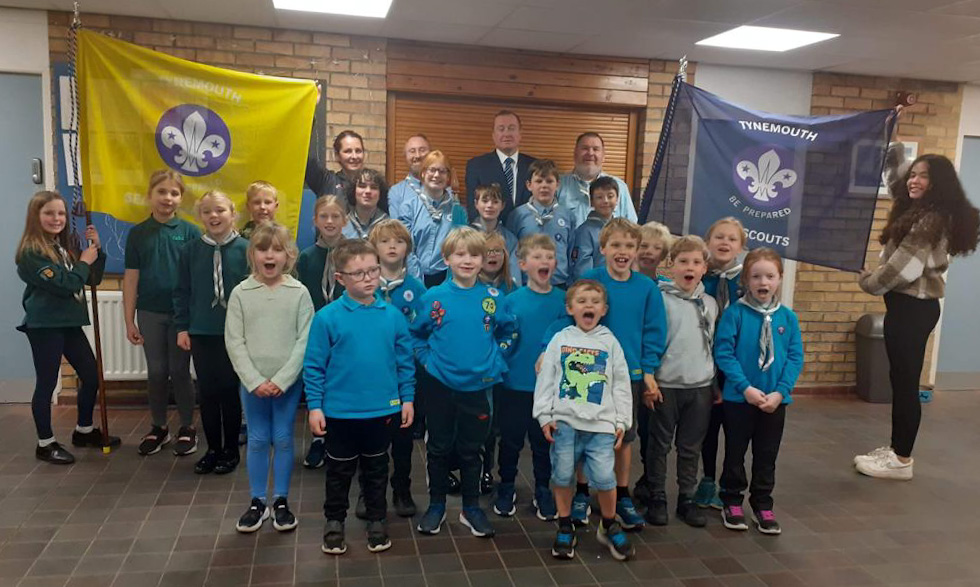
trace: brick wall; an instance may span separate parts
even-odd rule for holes
[[[801,263],[798,270],[794,305],[800,319],[804,342],[806,367],[800,379],[800,385],[821,388],[828,391],[853,392],[856,375],[854,322],[865,313],[884,313],[882,298],[863,293],[857,285],[856,275]],[[940,153],[954,160],[963,88],[959,84],[951,83],[866,76],[814,73],[811,113],[815,115],[842,114],[862,110],[889,108],[894,105],[893,96],[898,90],[918,93],[919,102],[904,112],[896,131],[898,140],[918,142],[918,154]],[[876,239],[884,225],[890,206],[889,197],[883,196],[878,200],[867,256],[867,267],[875,267],[881,248]],[[923,383],[928,380],[932,342],[923,373]]]

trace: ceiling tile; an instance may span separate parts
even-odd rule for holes
[[[483,26],[495,26],[517,8],[518,0],[513,0],[513,4],[506,2],[485,2],[479,3],[449,0],[394,0],[388,15],[388,20],[407,20]]]
[[[519,48],[533,50],[560,52],[567,52],[584,41],[581,34],[523,30],[506,28],[494,28],[477,43],[486,46],[515,49]]]
[[[477,26],[456,24],[452,25],[439,22],[402,19],[389,19],[384,23],[381,33],[384,36],[395,38],[435,42],[452,43],[475,44],[491,30],[491,26]]]

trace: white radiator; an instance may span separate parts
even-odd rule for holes
[[[127,341],[122,296],[122,291],[100,291],[98,297],[101,343],[102,343],[104,376],[106,381],[146,380],[147,376],[146,362],[142,347],[131,344]],[[86,326],[84,330],[94,350],[94,327]],[[89,304],[89,316],[91,321],[91,308]],[[92,292],[86,291],[89,296]]]

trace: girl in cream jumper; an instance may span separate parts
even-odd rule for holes
[[[248,259],[252,274],[232,290],[228,304],[225,328],[225,338],[228,355],[242,383],[242,402],[248,423],[247,465],[252,501],[236,526],[239,532],[255,532],[271,514],[276,531],[288,531],[297,527],[297,520],[289,509],[287,501],[293,458],[293,424],[301,393],[300,376],[314,307],[306,287],[289,275],[297,259],[298,251],[286,228],[271,222],[257,227],[249,240]],[[273,452],[273,503],[271,513],[266,504],[270,444]]]

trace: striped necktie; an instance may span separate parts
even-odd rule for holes
[[[516,205],[516,199],[514,181],[514,162],[513,158],[507,157],[504,162],[504,174],[508,189],[508,194],[514,204]]]

